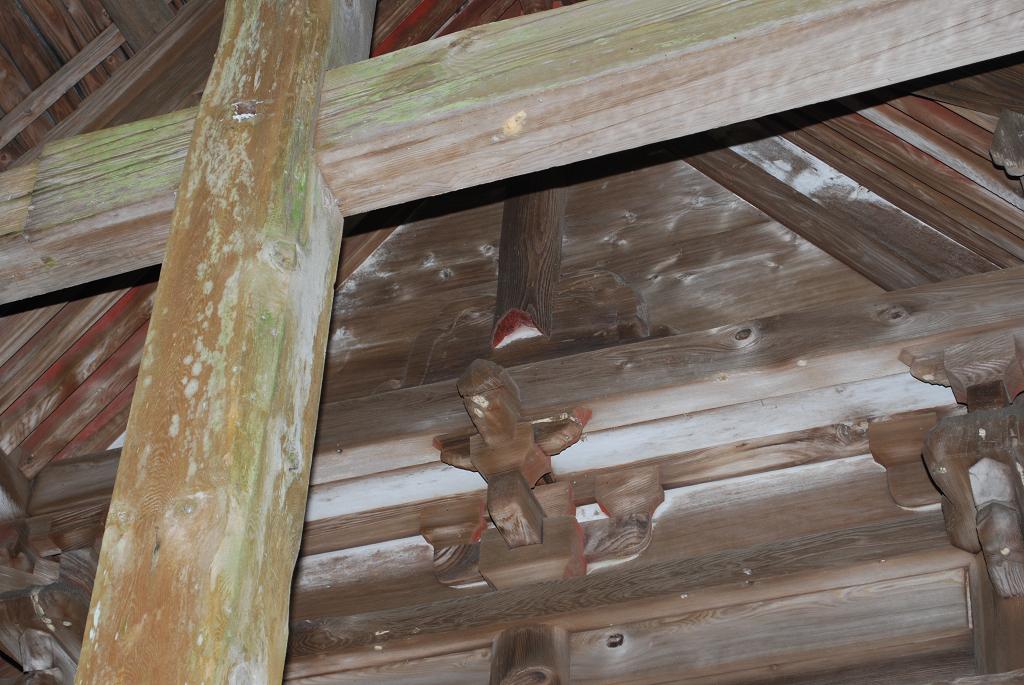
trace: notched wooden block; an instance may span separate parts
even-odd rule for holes
[[[871,423],[868,427],[869,446],[875,461],[885,468],[890,494],[897,505],[904,507],[918,507],[940,503],[940,494],[930,479],[922,457],[925,437],[938,420],[936,414],[930,412],[903,419]]]
[[[488,510],[492,521],[510,548],[540,544],[542,539],[542,529],[545,513],[530,486],[518,469],[493,476],[488,480],[487,501]]]
[[[1024,378],[1014,334],[1010,332],[1002,332],[976,337],[947,347],[943,356],[943,364],[952,389],[958,401],[967,404],[969,411],[999,409],[1008,405],[1024,388]]]
[[[573,502],[572,482],[564,481],[536,486],[533,491],[547,516],[576,516],[576,508]]]
[[[431,503],[422,507],[420,514],[420,533],[434,548],[478,542],[483,531],[487,526],[485,515],[485,504],[483,498]]]
[[[545,518],[543,526],[543,539],[541,544],[509,549],[498,530],[490,529],[484,531],[480,545],[480,572],[492,589],[501,590],[546,581],[585,575],[586,567],[583,532],[575,517],[559,516]]]
[[[633,514],[645,514],[650,516],[664,500],[664,491],[661,485],[660,466],[654,465],[598,475],[595,486],[595,498],[602,510],[611,517],[623,516]]]
[[[458,390],[463,399],[467,411],[481,438],[489,445],[495,445],[513,439],[514,429],[521,419],[521,401],[518,387],[505,369],[493,362],[477,358],[457,382]]]

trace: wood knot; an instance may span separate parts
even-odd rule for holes
[[[609,636],[607,639],[606,643],[609,648],[616,648],[620,646],[624,643],[624,638],[623,634],[617,633]]]
[[[909,311],[901,304],[895,303],[878,312],[876,318],[884,324],[889,325],[901,325],[910,320],[911,316]]]

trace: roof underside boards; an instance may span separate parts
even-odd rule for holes
[[[964,576],[971,557],[949,546],[937,506],[911,511],[892,503],[884,470],[868,456],[866,425],[895,415],[962,412],[948,389],[916,382],[896,359],[902,346],[959,331],[1024,325],[1024,312],[1005,295],[1020,286],[1016,266],[1024,262],[1024,193],[985,157],[1000,105],[1024,100],[1016,86],[1020,68],[1007,59],[1010,70],[920,92],[938,100],[906,95],[907,88],[788,113],[713,132],[713,144],[691,139],[645,147],[567,166],[570,188],[553,336],[489,350],[504,188],[499,182],[369,213],[345,243],[365,245],[336,297],[306,530],[292,605],[293,641],[287,677],[291,682],[481,682],[488,672],[490,641],[508,621],[557,621],[572,626],[573,682],[857,682],[872,675],[918,683],[973,674],[974,652]],[[478,475],[442,465],[429,438],[467,426],[452,381],[479,356],[512,368],[531,411],[578,403],[596,409],[586,440],[553,459],[555,480],[574,483],[574,503],[593,516],[596,474],[656,463],[667,491],[648,547],[634,559],[593,569],[586,577],[495,593],[480,585],[454,589],[436,582],[432,549],[418,534],[423,504],[479,497],[487,486]],[[117,453],[71,460],[104,449],[125,430],[156,274],[149,270],[6,307],[0,320],[0,448],[38,482],[27,514],[55,516],[49,533],[64,551],[91,548],[99,538]],[[430,1],[380,3],[374,50],[403,47],[453,26],[515,13],[519,3],[467,3],[460,8]],[[902,306],[940,320],[905,334],[875,331],[869,313]],[[753,330],[757,362],[737,363],[736,333]],[[14,240],[0,243],[0,260],[16,258]],[[780,346],[778,356],[764,355],[762,339]],[[894,287],[891,264],[910,282]],[[840,250],[841,237],[865,258]],[[0,197],[3,212],[19,197]],[[691,365],[694,378],[672,376]]]

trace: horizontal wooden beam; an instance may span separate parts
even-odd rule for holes
[[[549,408],[582,404],[593,410],[588,433],[846,383],[907,373],[907,367],[897,359],[903,347],[963,335],[963,331],[1011,328],[1024,318],[1024,304],[1018,296],[1024,285],[1024,268],[1017,267],[822,308],[789,313],[725,326],[704,332],[672,336],[507,369],[521,390],[524,410],[529,413]],[[472,426],[452,380],[323,405],[319,422],[313,483],[326,482],[437,461],[432,437]]]
[[[316,158],[344,214],[351,214],[615,152],[863,91],[1021,50],[1024,12],[1013,0],[975,0],[952,8],[942,0],[880,0],[867,4],[859,0],[761,0],[749,4],[664,0],[591,0],[585,3],[456,33],[327,74],[317,129]],[[43,155],[24,232],[32,248],[23,265],[0,270],[0,302],[10,301],[161,261],[173,190],[178,184],[195,113],[184,112],[160,120],[143,122],[48,148]],[[64,173],[88,161],[91,174]],[[48,192],[62,198],[57,207],[42,196]]]
[[[537,622],[554,622],[574,632],[597,630],[632,621],[654,621],[676,615],[796,594],[818,592],[859,582],[877,582],[948,569],[963,569],[970,561],[970,555],[949,547],[936,515],[926,515],[878,522],[852,528],[663,561],[645,566],[641,574],[631,565],[564,581],[557,585],[530,586],[359,615],[298,622],[291,629],[286,679],[375,666],[483,647],[506,627]],[[756,569],[756,574],[746,574],[743,569]]]

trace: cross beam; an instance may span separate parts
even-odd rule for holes
[[[456,33],[327,74],[316,131],[316,159],[343,214],[352,214],[673,138],[914,78],[1024,50],[1024,11],[1015,0],[972,0],[951,5],[943,0],[759,0],[752,2],[697,0],[591,0],[585,3]],[[30,180],[0,178],[0,304],[160,262],[196,111],[188,110],[63,141],[49,146]]]

